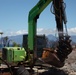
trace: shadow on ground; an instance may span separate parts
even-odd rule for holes
[[[40,75],[68,75],[65,71],[58,69],[57,69],[53,67],[49,69],[49,70],[39,74]]]

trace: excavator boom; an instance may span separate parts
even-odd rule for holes
[[[42,57],[43,55],[42,59],[39,60],[46,62],[44,63],[49,63],[53,65],[58,67],[62,67],[64,64],[64,62],[68,55],[72,52],[72,48],[70,42],[71,42],[70,38],[68,34],[66,35],[64,35],[64,27],[63,29],[64,26],[62,25],[66,24],[67,21],[65,12],[65,8],[63,4],[64,3],[63,0],[39,0],[39,2],[33,7],[29,13],[28,22],[28,49],[31,54],[33,54],[33,58],[36,59],[37,59],[36,53],[37,47],[36,49],[37,45],[36,38],[36,33],[37,27],[36,29],[37,25],[37,20],[39,17],[39,16],[44,9],[52,2],[53,2],[54,13],[56,22],[56,27],[58,32],[59,42],[58,41],[59,44],[56,49],[57,52],[55,53],[51,53],[45,56],[43,54]],[[45,54],[44,52],[47,50],[50,50],[45,48],[46,50],[42,53]],[[52,58],[49,58],[50,57]]]
[[[31,51],[35,50],[36,44],[36,40],[35,42],[36,38],[36,31],[37,27],[36,29],[37,24],[37,20],[39,17],[39,16],[44,9],[53,1],[51,0],[38,0],[40,1],[36,4],[37,5],[33,7],[29,13],[28,22],[28,49]]]

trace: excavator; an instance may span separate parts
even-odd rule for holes
[[[66,25],[67,21],[66,16],[65,9],[64,5],[66,4],[62,1],[64,0],[40,0],[37,4],[29,13],[28,24],[29,24],[28,31],[28,49],[31,51],[29,52],[33,52],[33,55],[34,59],[33,60],[37,59],[36,52],[36,28],[37,30],[36,26],[37,27],[36,23],[37,25],[37,20],[39,17],[39,16],[41,13],[49,4],[50,3],[52,2],[53,8],[53,13],[55,16],[56,23],[56,27],[58,31],[58,35],[59,39],[58,43],[59,43],[58,47],[56,48],[56,52],[51,53],[51,51],[50,49],[44,48],[44,52],[43,53],[42,58],[38,59],[41,60],[43,62],[54,65],[54,66],[58,67],[62,67],[64,64],[64,62],[68,55],[69,54],[72,52],[72,48],[70,42],[71,44],[70,36],[68,34]],[[64,34],[64,33],[63,29],[64,31],[63,24],[65,24],[65,28],[66,34]],[[50,54],[47,53],[49,53],[50,51]]]
[[[25,50],[24,48],[18,47],[4,47],[2,51],[2,59],[1,59],[3,62],[7,64],[7,63],[10,64],[10,65],[14,63],[14,64],[20,68],[17,70],[17,74],[15,75],[26,75],[26,71],[22,73],[22,71],[24,71],[23,65],[29,63],[30,63],[29,65],[31,69],[33,68],[37,60],[38,60],[42,63],[49,64],[59,68],[63,67],[65,63],[66,58],[68,58],[68,55],[72,52],[72,48],[71,43],[70,36],[68,35],[66,23],[67,23],[67,20],[65,10],[65,4],[63,0],[39,0],[39,1],[30,11],[28,17],[28,36],[27,41],[28,41],[27,45],[27,49]],[[53,10],[52,12],[55,16],[56,24],[56,28],[58,32],[58,44],[56,48],[54,49],[56,50],[52,50],[51,48],[43,48],[43,50],[42,57],[38,58],[37,55],[37,35],[36,37],[37,33],[37,20],[42,12],[51,2],[52,4]],[[65,35],[64,32],[64,25],[65,27]],[[14,67],[13,68],[14,70]]]

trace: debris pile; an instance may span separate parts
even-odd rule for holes
[[[39,73],[39,72],[33,75],[76,75],[76,51],[72,51],[72,52],[68,57],[68,58],[65,62],[65,63],[64,67],[60,68],[50,67],[47,71],[46,69],[42,72]],[[9,73],[0,73],[0,75],[12,75]]]
[[[68,58],[65,62],[65,66],[61,68],[63,70],[69,74],[67,75],[76,75],[76,51],[75,50],[73,51],[72,52],[68,57]]]

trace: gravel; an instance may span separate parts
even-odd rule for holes
[[[36,73],[33,75],[76,75],[76,50],[73,50],[71,54],[69,55],[67,61],[66,59],[64,67],[60,68],[51,67],[47,70],[48,69],[41,69],[37,70],[36,68]],[[9,74],[3,74],[2,75],[11,75]],[[0,73],[0,75],[2,74]]]

